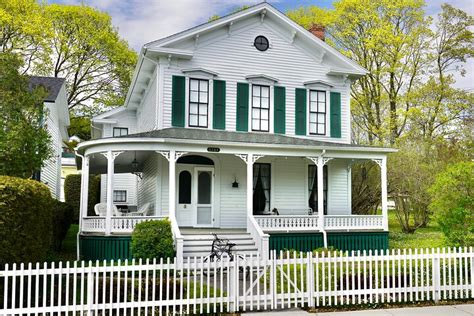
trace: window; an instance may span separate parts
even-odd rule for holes
[[[317,135],[326,135],[326,91],[310,90],[310,95],[309,102],[310,100],[309,130],[310,134]]]
[[[262,51],[262,52],[267,50],[269,47],[269,42],[267,38],[264,36],[260,35],[256,37],[254,41],[254,46],[255,46],[257,50]]]
[[[253,166],[253,214],[257,215],[266,212],[270,212],[270,204],[271,182],[271,165],[264,163],[255,163]]]
[[[252,87],[252,131],[269,131],[269,115],[270,111],[269,109],[270,99],[270,86],[254,85]]]
[[[209,80],[194,79],[190,79],[189,88],[189,121],[188,123],[190,127],[201,127],[208,128],[208,107],[209,85]]]
[[[113,137],[125,136],[128,135],[128,128],[120,127],[113,127]]]
[[[116,202],[127,202],[127,191],[125,190],[114,190],[113,193],[113,201]]]
[[[179,180],[178,178],[179,186],[179,204],[190,204],[191,202],[191,175],[189,171],[182,171],[179,175]]]
[[[308,180],[309,198],[308,205],[314,212],[318,212],[318,195],[317,190],[318,192],[317,183],[317,166],[313,165],[308,165]],[[328,173],[327,164],[323,168],[323,184],[324,214],[327,214],[327,199],[328,177]]]

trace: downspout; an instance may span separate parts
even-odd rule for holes
[[[319,216],[323,216],[322,224],[320,228],[320,230],[323,236],[323,242],[324,248],[328,248],[327,233],[324,226],[324,208],[323,210],[323,214]],[[323,158],[324,157],[326,153],[326,149],[323,149],[321,154],[320,157],[321,158]],[[324,168],[323,169],[324,171]],[[324,183],[323,184],[324,186]]]
[[[83,195],[82,189],[83,191],[83,185],[81,180],[81,201],[80,206],[81,205],[80,209],[79,218],[79,227],[78,232],[76,236],[76,251],[77,261],[81,260],[80,259],[80,237],[82,226],[82,222],[83,216],[82,211],[83,213],[83,208],[82,204],[83,204],[82,193]],[[74,151],[76,156],[80,157],[83,160],[86,158],[82,155],[78,153],[77,148],[75,148]],[[81,178],[82,179],[82,175]]]

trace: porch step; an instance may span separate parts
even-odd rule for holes
[[[211,252],[212,243],[214,239],[214,236],[210,234],[210,231],[184,230],[183,228],[182,233],[184,238],[183,257],[193,257],[208,256]],[[251,236],[243,230],[224,230],[220,231],[211,231],[217,234],[219,238],[226,239],[237,245],[232,248],[235,253],[250,255],[249,254],[257,255],[258,251],[256,246]]]

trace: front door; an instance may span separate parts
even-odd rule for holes
[[[185,165],[177,165],[177,188],[176,193],[177,217],[178,225],[184,227],[190,227],[194,226],[195,200],[193,196],[193,186],[194,170],[193,166]]]
[[[204,167],[195,167],[194,174],[194,195],[196,199],[195,226],[200,227],[208,227],[213,226],[214,218],[213,210],[213,206],[214,178],[214,168]]]

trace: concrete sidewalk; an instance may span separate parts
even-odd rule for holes
[[[474,304],[465,304],[463,305],[447,305],[439,306],[417,307],[395,308],[391,309],[369,310],[338,312],[329,312],[311,313],[301,310],[274,311],[268,312],[262,312],[242,313],[242,315],[249,316],[264,316],[277,314],[283,316],[362,316],[413,316],[470,316],[474,316]]]

